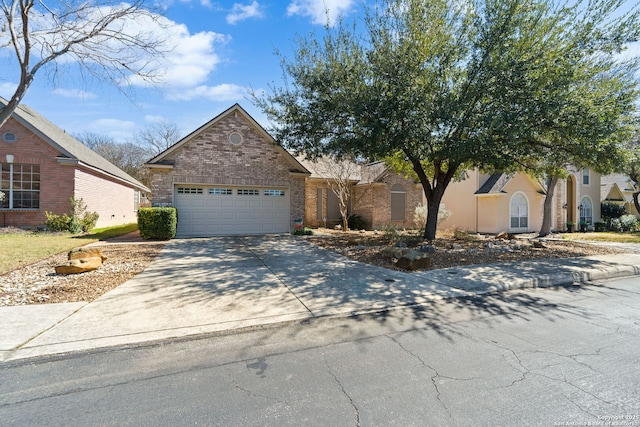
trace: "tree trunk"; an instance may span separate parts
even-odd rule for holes
[[[436,236],[439,207],[444,192],[437,197],[433,196],[427,200],[427,218],[425,226],[425,230],[423,238],[429,241],[435,240]]]
[[[633,193],[633,198],[634,204],[638,213],[640,213],[640,204],[638,198],[640,191],[637,191]]]
[[[452,163],[447,165],[447,169],[443,171],[443,165],[441,161],[435,160],[433,164],[434,170],[433,183],[429,180],[420,161],[408,155],[414,169],[422,185],[427,201],[427,217],[423,239],[433,241],[436,237],[438,214],[440,203],[446,189],[460,165]]]
[[[543,209],[543,219],[541,229],[539,233],[539,237],[543,237],[550,234],[551,228],[552,204],[556,186],[559,178],[555,176],[548,179],[547,184],[547,192],[544,200]]]

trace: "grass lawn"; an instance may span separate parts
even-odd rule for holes
[[[126,225],[92,230],[91,234],[83,235],[74,235],[67,233],[29,232],[22,231],[5,233],[0,233],[0,274],[16,269],[22,266],[30,264],[58,253],[67,251],[74,248],[109,238],[125,234],[137,230],[137,223]]]
[[[581,240],[600,241],[622,243],[640,243],[640,232],[589,232],[583,233],[578,232],[574,233],[568,233],[563,235],[563,238],[569,240]]]

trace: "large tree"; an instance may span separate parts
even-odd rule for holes
[[[566,98],[572,87],[583,85],[585,75],[597,76],[591,85],[598,90],[617,88],[605,94],[610,98],[634,102],[636,96],[631,63],[618,67],[613,59],[626,43],[636,39],[640,30],[637,8],[626,14],[617,15],[623,0],[602,0],[557,4],[549,0],[472,0],[461,2],[442,0],[389,0],[368,11],[363,32],[344,23],[327,29],[323,39],[299,37],[293,59],[281,58],[286,84],[254,99],[276,126],[273,131],[277,139],[287,147],[307,155],[346,154],[370,158],[400,155],[411,167],[421,182],[427,201],[428,211],[424,238],[435,239],[438,210],[442,196],[452,180],[468,167],[505,168],[528,157],[538,158],[544,150],[560,149],[577,154],[585,148],[586,138],[563,139],[558,137],[572,133],[589,135],[594,123],[571,113],[581,106]],[[604,150],[599,145],[606,137],[590,142],[587,150]],[[617,86],[610,81],[621,81],[625,83]]]
[[[8,103],[0,112],[0,127],[6,122],[23,98],[38,72],[46,68],[52,77],[61,72],[72,63],[78,65],[83,72],[99,79],[108,81],[123,88],[131,78],[142,79],[152,82],[159,78],[156,59],[168,50],[165,40],[160,38],[158,29],[163,25],[162,18],[146,9],[144,0],[138,0],[128,3],[117,0],[56,0],[46,1],[24,0],[0,0],[0,49],[10,49],[18,65],[18,84]]]

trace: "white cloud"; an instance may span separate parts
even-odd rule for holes
[[[165,120],[165,118],[164,116],[154,115],[145,115],[144,118],[145,122],[150,123],[159,123]]]
[[[351,10],[355,2],[354,0],[293,0],[287,7],[288,16],[296,15],[307,16],[311,17],[312,23],[315,24],[325,25],[328,19],[330,24],[335,24],[340,16],[345,14]]]
[[[17,84],[5,82],[4,83],[0,83],[0,96],[5,97],[3,98],[8,99],[12,97],[16,90],[18,86]]]
[[[101,135],[106,135],[118,142],[125,142],[131,139],[132,135],[134,135],[137,129],[137,126],[135,122],[126,120],[112,119],[105,118],[96,120],[90,123],[88,129],[91,132]]]
[[[221,84],[216,86],[210,86],[202,85],[192,88],[168,93],[166,96],[167,99],[175,101],[186,101],[201,98],[205,98],[214,101],[219,102],[238,101],[244,99],[249,92],[249,89],[245,87],[233,84]]]
[[[97,95],[93,93],[77,89],[69,89],[57,88],[52,91],[53,94],[69,98],[82,99],[93,99],[97,98]]]
[[[228,14],[226,18],[227,23],[231,24],[235,24],[240,21],[251,18],[262,18],[264,15],[262,6],[258,2],[254,0],[251,4],[244,5],[240,3],[234,3],[231,13]]]

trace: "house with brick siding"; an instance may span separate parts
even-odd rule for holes
[[[235,104],[176,143],[146,163],[149,169],[154,206],[176,206],[178,213],[177,237],[200,237],[216,235],[286,233],[304,220],[305,180],[311,173],[283,148],[239,105]]]
[[[351,198],[349,204],[349,213],[360,216],[367,228],[381,228],[385,227],[408,228],[415,227],[415,209],[423,203],[423,192],[420,184],[395,173],[381,161],[365,164],[353,164],[351,168],[341,168],[349,171],[350,176],[341,178],[348,181],[351,187]],[[338,161],[328,158],[319,158],[312,161],[301,156],[297,158],[312,174],[306,179],[305,194],[306,192],[304,223],[310,227],[333,227],[341,222],[338,198],[334,190],[337,188],[336,177],[340,177],[340,168],[338,164],[347,160]]]
[[[88,211],[99,213],[97,227],[111,226],[137,222],[136,212],[139,205],[150,191],[147,187],[93,151],[26,105],[20,105],[0,130],[0,190],[4,195],[0,204],[0,226],[35,227],[43,225],[46,219],[45,211],[58,214],[69,213],[71,196],[85,201]],[[0,109],[8,103],[5,99],[0,98]]]

